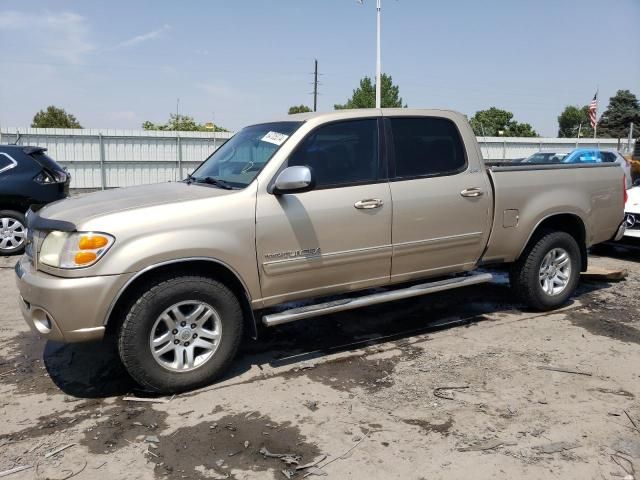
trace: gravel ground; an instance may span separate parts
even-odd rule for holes
[[[544,314],[530,312],[514,302],[503,275],[498,274],[496,283],[294,323],[264,332],[260,342],[246,341],[231,373],[221,382],[198,391],[169,398],[154,398],[137,388],[123,370],[109,344],[65,345],[44,341],[27,330],[17,307],[12,267],[16,258],[0,259],[0,472],[25,465],[32,468],[7,476],[11,479],[126,479],[271,479],[302,478],[308,472],[339,479],[492,479],[496,478],[631,479],[640,469],[640,428],[640,386],[639,247],[602,247],[591,259],[592,265],[629,270],[628,280],[618,283],[583,281],[573,302],[560,311]],[[320,470],[295,468],[325,457]],[[126,396],[146,397],[155,403],[127,401]]]

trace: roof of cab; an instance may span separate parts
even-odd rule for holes
[[[399,108],[379,109],[372,108],[368,109],[344,109],[325,112],[313,112],[293,114],[278,118],[273,121],[306,121],[311,120],[328,121],[349,118],[356,118],[370,116],[391,116],[400,114],[404,116],[438,116],[438,114],[446,113],[450,115],[461,116],[465,116],[461,113],[456,111],[444,109],[417,109]]]

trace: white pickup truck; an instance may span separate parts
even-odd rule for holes
[[[491,274],[473,271],[480,265],[509,264],[514,291],[528,306],[545,311],[562,305],[573,293],[586,266],[588,246],[623,236],[624,174],[617,164],[536,165],[526,164],[485,166],[472,129],[463,115],[451,111],[395,109],[344,111],[290,116],[283,120],[247,126],[221,147],[184,181],[100,192],[55,203],[29,214],[27,254],[15,265],[23,315],[36,332],[56,341],[72,342],[102,339],[106,332],[115,335],[123,364],[140,384],[155,391],[172,392],[204,386],[219,377],[231,363],[244,332],[256,338],[258,322],[271,326],[333,312],[490,281]],[[304,298],[306,307],[286,306]]]

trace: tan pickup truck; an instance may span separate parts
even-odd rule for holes
[[[509,264],[513,289],[524,304],[545,311],[566,303],[587,265],[587,247],[623,235],[624,173],[616,164],[485,166],[473,132],[463,114],[442,110],[384,109],[295,115],[282,120],[245,127],[183,181],[99,192],[54,203],[28,215],[28,246],[16,269],[22,312],[27,322],[44,337],[63,342],[98,340],[110,332],[117,340],[121,359],[132,376],[143,386],[160,392],[175,392],[208,384],[221,375],[232,361],[244,333],[257,338],[257,322],[271,326],[319,315],[491,281],[491,274],[473,271],[480,265]]]

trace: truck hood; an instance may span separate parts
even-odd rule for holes
[[[200,184],[189,184],[182,182],[165,183],[123,188],[119,188],[96,192],[55,202],[44,207],[38,212],[40,217],[53,220],[59,220],[77,224],[98,216],[102,216],[125,211],[166,204],[171,204],[226,195],[234,192]]]

